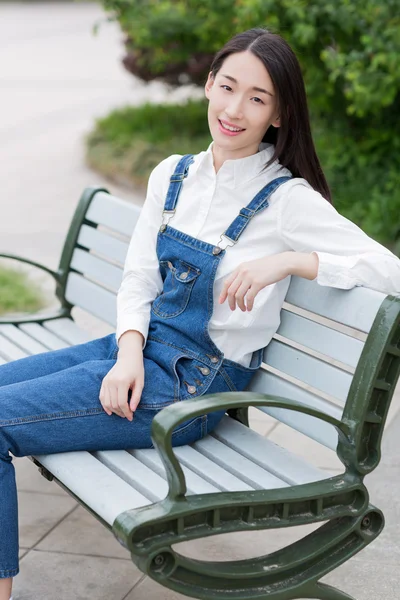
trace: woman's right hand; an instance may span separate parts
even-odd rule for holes
[[[106,413],[110,415],[114,413],[131,421],[133,420],[133,413],[136,409],[139,403],[144,385],[144,378],[145,374],[142,348],[143,338],[142,334],[136,331],[129,331],[120,337],[118,358],[115,364],[108,373],[102,382],[99,398],[102,405]],[[128,402],[128,390],[132,390],[132,394],[130,402]]]

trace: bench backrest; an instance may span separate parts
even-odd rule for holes
[[[376,454],[390,401],[400,368],[400,347],[399,300],[369,289],[358,287],[348,291],[319,286],[316,282],[292,277],[281,316],[281,324],[274,338],[265,350],[263,366],[252,380],[249,390],[292,398],[338,418],[356,418],[360,420],[360,438],[365,437],[365,456],[359,460],[379,460],[369,454]],[[78,306],[108,323],[116,325],[116,295],[122,278],[124,262],[130,238],[140,212],[139,207],[113,197],[105,191],[91,188],[83,194],[70,229],[60,263],[64,276],[59,292],[71,305]],[[333,427],[315,418],[280,409],[265,408],[265,412],[331,449],[335,449],[338,443],[337,434]]]

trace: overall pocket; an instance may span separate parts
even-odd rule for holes
[[[171,318],[179,315],[184,311],[189,301],[192,290],[196,280],[201,272],[198,268],[180,259],[176,259],[173,261],[160,261],[160,271],[164,283],[162,294],[155,299],[152,305],[152,311],[157,315],[163,318]]]

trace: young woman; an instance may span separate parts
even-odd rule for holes
[[[304,86],[298,61],[284,39],[259,28],[235,36],[215,57],[204,91],[209,101],[208,122],[213,141],[208,149],[196,156],[171,156],[158,165],[150,176],[147,198],[128,251],[122,285],[119,291],[117,333],[89,343],[12,362],[0,368],[0,600],[10,600],[12,578],[18,573],[17,497],[11,457],[79,450],[115,449],[151,446],[150,429],[153,416],[166,405],[205,394],[243,389],[259,366],[263,350],[278,327],[280,311],[292,274],[315,280],[321,285],[347,289],[361,284],[387,293],[400,292],[400,260],[335,211],[330,202],[330,192],[313,146]],[[188,421],[174,432],[174,445],[191,443],[213,429],[222,416],[220,412]]]

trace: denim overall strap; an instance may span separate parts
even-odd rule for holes
[[[170,182],[166,197],[163,213],[163,219],[160,231],[165,231],[166,226],[175,214],[176,205],[179,197],[183,181],[187,177],[190,165],[194,162],[194,156],[189,154],[182,157],[177,164],[175,169],[170,179]]]
[[[221,236],[219,247],[222,240],[222,238],[228,238],[226,245],[230,246],[236,243],[243,232],[248,225],[251,219],[259,212],[267,208],[269,204],[268,200],[275,190],[281,185],[293,177],[285,176],[274,179],[261,189],[248,205],[240,210],[239,214]]]

